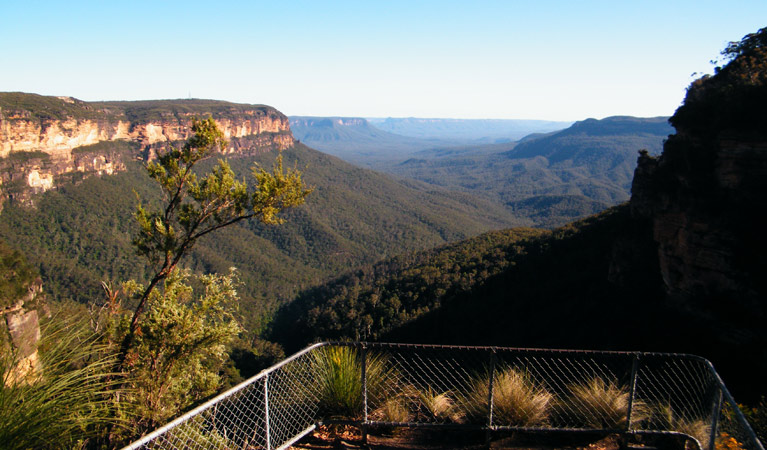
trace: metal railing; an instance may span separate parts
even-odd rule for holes
[[[361,428],[365,434],[376,427],[438,427],[487,431],[488,440],[492,431],[511,430],[535,433],[592,433],[619,434],[633,441],[692,443],[702,449],[764,449],[711,363],[700,357],[676,354],[526,349],[506,348],[339,342],[315,344],[211,400],[129,446],[125,449],[286,449],[324,423],[353,423]]]

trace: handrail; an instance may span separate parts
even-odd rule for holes
[[[629,438],[633,436],[676,437],[688,439],[702,449],[715,450],[717,438],[732,436],[743,449],[765,450],[711,363],[696,355],[666,353],[539,349],[360,342],[321,342],[306,348],[206,402],[123,449],[174,448],[223,442],[230,448],[261,447],[269,450],[286,448],[322,424],[331,423],[324,377],[331,371],[352,370],[352,378],[358,381],[356,411],[341,421],[360,426],[364,434],[370,427],[381,426],[472,429],[483,429],[487,431],[516,430],[537,433],[559,432],[576,433],[616,433]],[[502,415],[504,376],[513,378],[556,406],[540,412],[542,420],[526,423],[510,421]],[[451,402],[463,405],[465,417],[452,420],[430,417],[412,393],[428,391],[451,397]],[[624,396],[627,407],[608,417],[589,403],[599,402],[599,395]],[[385,398],[401,401],[408,416],[405,421],[383,416],[380,407]],[[477,389],[482,400],[471,408],[469,403]],[[486,418],[472,423],[473,416],[479,412]],[[586,392],[594,398],[577,397],[577,392]],[[342,358],[349,359],[345,367],[340,363]],[[492,354],[489,367],[485,355]]]

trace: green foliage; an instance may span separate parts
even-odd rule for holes
[[[439,149],[421,152],[403,162],[398,160],[373,166],[400,176],[405,176],[453,190],[465,192],[502,206],[514,216],[528,220],[527,225],[539,227],[554,227],[598,212],[628,199],[638,150],[647,149],[653,154],[661,153],[663,140],[674,131],[665,118],[610,117],[601,120],[589,119],[576,123],[564,130],[514,144],[469,147],[465,149]]]
[[[25,297],[28,291],[29,286],[38,276],[35,270],[27,261],[22,252],[13,249],[7,246],[6,243],[0,240],[0,309],[6,308]]]
[[[228,356],[228,346],[242,330],[233,313],[238,300],[236,289],[236,276],[233,271],[226,275],[202,275],[191,281],[187,271],[172,271],[165,280],[162,291],[154,290],[150,296],[148,312],[139,319],[135,339],[125,358],[125,368],[128,374],[128,390],[125,401],[141,429],[148,429],[168,421],[192,405],[216,392],[220,383],[219,372]],[[127,316],[111,316],[115,342],[120,342],[127,331]],[[141,291],[144,287],[129,282],[125,287],[128,294]],[[200,292],[195,292],[189,281],[201,285]]]
[[[200,238],[212,232],[253,217],[265,224],[276,224],[281,222],[277,215],[281,210],[302,204],[305,198],[311,191],[304,186],[300,172],[295,169],[283,170],[282,161],[279,157],[272,173],[259,169],[253,169],[257,185],[251,194],[248,190],[248,185],[243,181],[237,181],[228,164],[221,160],[200,179],[193,170],[198,163],[211,156],[212,152],[227,145],[223,134],[211,117],[205,120],[192,119],[192,135],[181,149],[173,147],[158,157],[158,161],[147,164],[147,173],[159,184],[163,194],[163,206],[152,212],[139,203],[135,216],[141,229],[133,242],[140,254],[147,257],[156,267],[156,272],[137,300],[129,331],[122,345],[122,352],[126,351],[134,338],[138,322],[146,303],[157,284],[171,273],[184,256],[188,254]]]
[[[6,117],[11,113],[25,119],[62,120],[71,118],[78,119],[108,119],[113,118],[111,114],[107,114],[102,111],[86,107],[86,103],[78,100],[71,102],[56,97],[16,92],[0,92],[0,108]]]
[[[460,243],[400,256],[358,269],[318,288],[307,290],[278,314],[272,328],[271,336],[291,349],[298,348],[315,339],[329,339],[348,338],[357,340],[376,339],[385,333],[444,304],[497,274],[515,265],[517,259],[523,256],[526,240],[541,235],[543,231],[531,229],[515,229],[485,234]]]
[[[726,48],[721,53],[727,60],[731,61],[741,56],[755,53],[762,48],[767,47],[767,28],[763,28],[754,33],[750,33],[745,36],[739,41],[730,42]]]
[[[273,311],[300,291],[359,265],[372,263],[388,256],[443,244],[504,226],[507,220],[486,210],[485,205],[470,198],[428,190],[422,185],[399,182],[380,174],[352,166],[332,157],[299,145],[283,153],[285,167],[302,167],[307,184],[315,186],[316,192],[305,206],[283,212],[286,223],[278,227],[268,226],[254,220],[237,223],[198,240],[188,257],[181,265],[199,273],[223,273],[233,266],[238,267],[242,285],[240,310],[249,333],[256,334],[267,327]],[[0,219],[0,235],[12,248],[23,249],[30,263],[39,270],[47,293],[53,301],[68,299],[84,303],[103,297],[100,281],[133,279],[146,284],[153,274],[131,244],[134,233],[135,191],[140,195],[145,209],[157,210],[161,204],[161,194],[140,164],[128,161],[128,171],[102,177],[90,177],[75,185],[66,184],[35,197],[36,208],[5,204]],[[261,155],[233,158],[228,162],[238,181],[248,176],[254,164],[269,168],[278,154],[272,152]],[[208,172],[216,161],[207,160],[200,163],[199,172]]]
[[[168,431],[169,440],[177,444],[180,449],[192,448],[198,450],[217,450],[234,448],[232,442],[228,440],[223,436],[213,427],[207,427],[205,422],[203,416],[198,415]]]
[[[543,385],[535,381],[528,373],[510,367],[497,371],[493,382],[493,425],[536,427],[543,426],[548,423],[554,397]],[[489,416],[489,376],[484,376],[475,380],[471,389],[461,403],[463,409],[467,419],[471,422],[481,424],[487,424]]]
[[[248,112],[258,115],[285,118],[281,114],[272,108],[262,105],[241,104],[222,101],[194,99],[140,101],[85,102],[77,99],[62,99],[57,97],[17,92],[0,92],[0,107],[6,117],[11,113],[16,118],[43,120],[87,119],[113,122],[124,120],[142,123],[159,120],[177,120],[181,117],[191,117],[204,114],[212,114],[215,118],[232,117]]]
[[[116,392],[118,380],[110,372],[115,359],[98,337],[92,334],[85,321],[75,321],[56,316],[43,329],[38,370],[19,378],[16,368],[19,361],[12,352],[4,352],[0,357],[0,441],[5,449],[65,449],[78,447],[90,442],[97,442],[105,437],[104,432],[107,426],[119,426],[123,423],[115,417],[115,407],[112,396]]]
[[[763,28],[748,35],[738,42],[731,42],[722,53],[728,62],[724,67],[717,67],[716,73],[712,76],[707,75],[695,81],[689,86],[684,102],[670,119],[670,123],[680,131],[696,134],[700,137],[716,137],[722,134],[738,134],[748,136],[761,129],[767,124],[767,114],[764,110],[763,106],[767,100],[767,35],[767,28]]]
[[[0,161],[4,162],[8,161],[13,162],[21,162],[21,163],[36,159],[48,161],[51,157],[51,155],[47,153],[40,151],[17,151],[9,153],[5,158],[0,159]]]
[[[95,144],[77,147],[72,150],[72,155],[98,154],[98,155],[110,153],[119,153],[135,155],[140,148],[140,144],[139,143],[126,140],[116,140],[112,141],[102,141]]]

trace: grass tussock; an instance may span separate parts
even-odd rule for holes
[[[411,414],[406,400],[402,396],[397,396],[385,400],[382,405],[373,412],[372,417],[380,421],[396,423],[402,423],[409,422],[411,418]]]
[[[710,421],[699,418],[693,418],[685,417],[677,412],[668,404],[659,404],[651,408],[649,419],[652,428],[682,433],[697,440],[703,449],[707,449],[710,443],[711,433],[711,425]]]
[[[596,376],[582,384],[574,384],[569,386],[570,396],[558,403],[557,408],[558,423],[567,427],[617,430],[626,428],[627,424],[630,395],[628,388],[619,385],[614,381],[606,381]],[[647,417],[647,408],[643,402],[635,400],[632,406],[632,425],[644,421]]]
[[[542,385],[533,380],[527,373],[512,368],[508,368],[496,374],[493,385],[493,424],[509,426],[543,426],[548,423],[554,396]],[[486,423],[489,413],[488,391],[490,382],[486,376],[476,381],[467,396],[462,403],[466,419],[475,423]]]
[[[96,336],[92,334],[84,323],[63,323],[55,318],[43,331],[43,339],[39,347],[39,365],[36,371],[27,373],[24,377],[18,377],[15,369],[19,359],[14,353],[9,352],[0,356],[0,441],[6,450],[71,448],[80,447],[101,436],[108,427],[122,425],[115,413],[114,395],[120,380],[110,372],[115,360]]]
[[[362,364],[358,351],[354,347],[344,346],[329,346],[318,349],[314,354],[312,365],[313,377],[317,386],[317,396],[321,414],[327,417],[333,417],[356,418],[361,416],[363,407]],[[372,354],[368,352],[366,367],[368,406],[374,409],[384,404],[388,393],[393,391],[398,382],[398,374],[388,365],[388,358],[381,354]]]
[[[449,392],[436,392],[429,387],[426,390],[418,392],[418,397],[419,409],[427,421],[445,422],[458,420],[459,416],[454,400],[451,397]]]

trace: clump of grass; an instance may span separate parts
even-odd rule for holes
[[[561,402],[557,406],[559,420],[568,426],[598,429],[623,429],[627,425],[630,391],[624,386],[620,386],[614,381],[606,381],[598,376],[589,380],[584,384],[574,384],[569,386],[570,396]],[[632,406],[632,423],[635,424],[645,420],[647,416],[647,408],[643,402],[635,400]]]
[[[710,443],[711,427],[710,422],[699,418],[688,418],[680,415],[668,404],[659,404],[652,407],[649,419],[650,424],[653,428],[667,431],[674,431],[685,434],[697,440],[703,449],[707,449]]]
[[[384,400],[382,405],[374,411],[373,416],[378,420],[396,423],[401,423],[408,422],[411,417],[407,402],[400,396],[396,396]]]
[[[537,383],[526,373],[508,367],[496,374],[493,385],[493,421],[494,425],[519,426],[542,426],[548,423],[550,412],[554,397],[543,385]],[[481,377],[475,383],[463,402],[463,407],[467,419],[476,423],[482,423],[487,421],[489,410],[488,396],[489,382],[488,377]]]
[[[628,418],[629,404],[631,394],[627,387],[618,385],[615,381],[606,381],[596,376],[583,384],[573,384],[569,386],[570,396],[557,404],[556,409],[557,422],[562,426],[571,427],[613,430],[626,428]],[[631,424],[635,425],[648,419],[648,409],[646,404],[640,400],[634,399],[631,410]]]
[[[116,418],[113,397],[120,381],[110,373],[114,360],[97,336],[92,334],[84,323],[61,323],[54,317],[54,322],[43,330],[40,348],[40,360],[39,371],[27,373],[23,378],[14,373],[18,359],[11,353],[4,354],[0,359],[0,441],[7,450],[37,448],[44,449],[77,447],[104,435],[108,427],[121,424]]]
[[[418,392],[418,399],[421,410],[428,420],[432,421],[443,422],[456,419],[455,410],[455,404],[449,392],[445,392],[439,393],[433,390],[429,387],[427,390]]]
[[[317,397],[319,401],[320,413],[328,417],[339,416],[347,418],[359,417],[362,413],[363,403],[362,378],[362,370],[361,359],[356,349],[348,346],[329,346],[318,349],[314,354],[312,365],[313,378],[317,386]],[[397,374],[388,364],[388,359],[383,354],[368,354],[366,364],[366,372],[368,399],[368,403],[371,408],[375,408],[384,403],[388,392],[392,390],[399,380]]]

